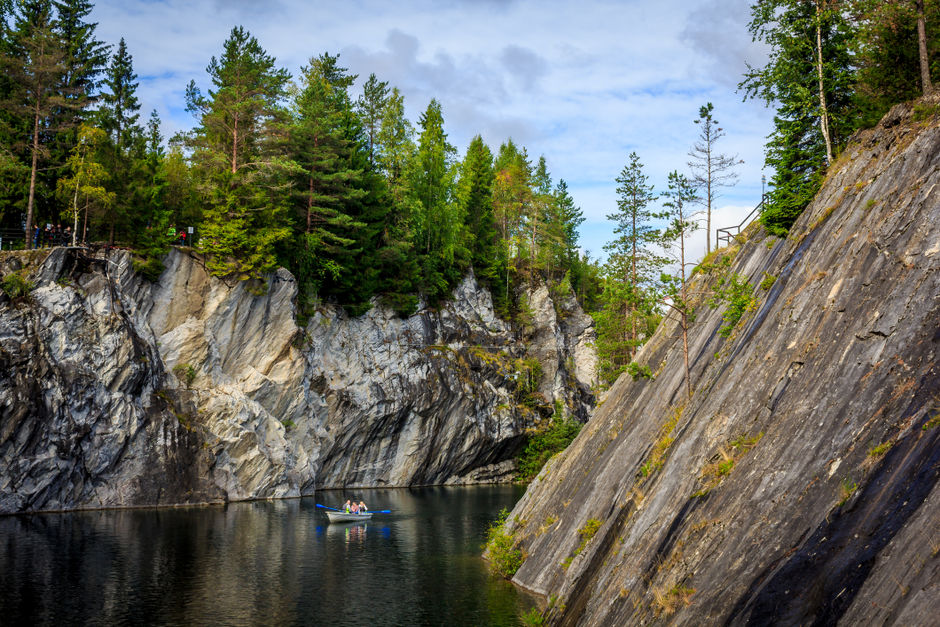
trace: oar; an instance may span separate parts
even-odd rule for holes
[[[344,511],[338,509],[319,504],[316,504],[316,507],[330,510],[339,512]]]
[[[383,514],[387,513],[391,513],[391,510],[382,510],[378,511],[368,511],[364,513],[370,513],[374,514],[383,513]]]

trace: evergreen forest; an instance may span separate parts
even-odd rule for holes
[[[261,289],[263,275],[283,265],[299,280],[299,315],[305,319],[322,302],[340,303],[352,316],[365,312],[376,298],[403,316],[413,312],[421,299],[434,306],[470,271],[492,292],[498,312],[509,318],[521,308],[516,289],[535,277],[572,291],[597,322],[603,381],[608,383],[627,370],[636,377],[652,376],[634,363],[633,356],[668,309],[690,325],[695,316],[687,304],[686,236],[702,224],[712,234],[711,212],[722,188],[735,184],[736,156],[721,153],[720,113],[708,102],[689,121],[690,153],[679,157],[662,190],[652,186],[639,155],[632,153],[616,181],[618,200],[608,216],[613,225],[603,265],[580,252],[577,231],[584,218],[563,179],[553,179],[544,156],[535,158],[510,138],[492,148],[478,135],[461,151],[449,141],[442,104],[432,98],[416,121],[407,120],[402,92],[372,73],[361,82],[334,53],[315,53],[294,77],[248,31],[236,26],[207,63],[203,84],[188,84],[184,104],[193,117],[192,130],[164,138],[158,113],[142,113],[130,42],[98,40],[90,0],[0,0],[0,231],[21,248],[51,243],[120,246],[134,250],[138,272],[155,280],[169,245],[186,245],[204,253],[211,273]],[[940,42],[940,0],[762,0],[752,3],[750,31],[770,52],[765,65],[748,68],[738,88],[743,97],[764,101],[776,111],[766,150],[770,189],[763,200],[761,220],[770,231],[784,237],[855,130],[873,125],[892,105],[932,91]]]

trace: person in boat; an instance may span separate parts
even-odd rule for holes
[[[348,498],[344,505],[344,510],[347,514],[351,512],[351,502]]]
[[[360,500],[359,504],[358,505],[358,509],[359,513],[363,514],[367,512],[369,510],[364,502]]]
[[[358,503],[354,502],[351,505],[351,511],[354,515],[359,513],[359,508]]]

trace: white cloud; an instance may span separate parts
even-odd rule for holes
[[[640,156],[652,181],[661,189],[669,170],[685,170],[699,106],[711,101],[727,133],[718,149],[739,155],[746,163],[739,168],[741,182],[722,196],[727,206],[751,207],[759,200],[763,142],[770,129],[771,113],[735,92],[746,58],[759,64],[765,51],[752,43],[746,29],[750,0],[587,0],[577,3],[555,0],[451,0],[439,2],[364,0],[359,2],[286,0],[259,2],[252,0],[99,0],[91,17],[99,23],[98,36],[113,44],[124,35],[140,78],[139,94],[145,111],[156,107],[164,120],[166,136],[193,124],[183,107],[183,90],[190,79],[206,87],[205,67],[235,25],[242,25],[295,76],[310,57],[327,51],[341,54],[340,61],[363,80],[372,72],[404,92],[408,115],[415,121],[432,96],[442,103],[447,131],[460,150],[479,132],[494,149],[509,136],[526,147],[533,159],[544,153],[555,179],[564,178],[587,219],[582,228],[582,245],[598,256],[612,229],[603,217],[616,207],[615,180],[632,150]],[[722,227],[725,216],[718,210],[715,223]]]

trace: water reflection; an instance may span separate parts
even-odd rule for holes
[[[367,490],[323,492],[315,499],[237,504],[206,508],[118,511],[0,518],[0,623],[63,623],[192,625],[325,624],[340,620],[346,625],[515,625],[518,613],[530,604],[508,583],[488,576],[479,555],[486,527],[502,507],[510,507],[521,494],[517,487],[500,486],[409,490]],[[390,509],[392,514],[375,514],[370,522],[330,523],[314,502],[335,506],[349,498],[364,499],[372,511]]]

